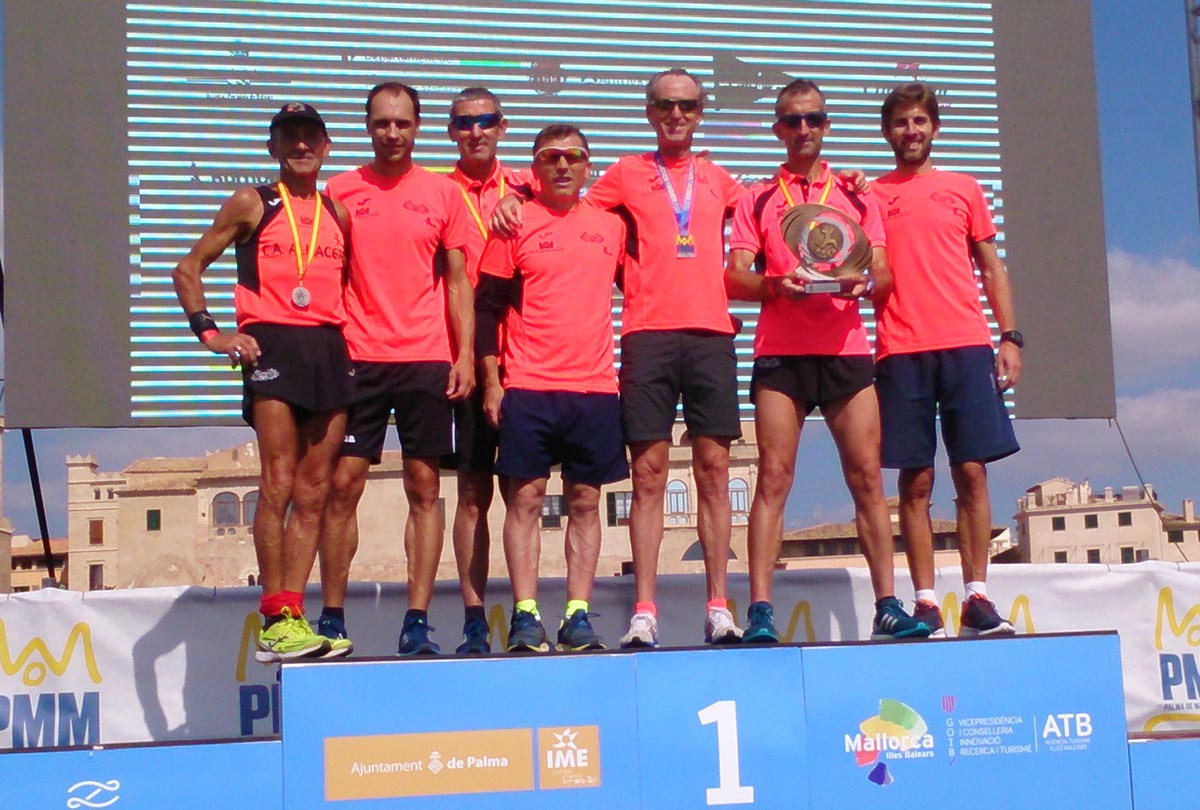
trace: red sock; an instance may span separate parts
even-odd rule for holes
[[[303,616],[303,594],[299,592],[281,591],[270,595],[264,593],[260,600],[260,611],[264,616],[271,617],[281,615],[284,608],[288,608],[294,618]]]
[[[636,613],[647,613],[656,617],[657,613],[656,603],[652,601],[636,601],[634,611]]]
[[[727,600],[724,598],[716,598],[708,601],[707,606],[708,609],[727,609]]]

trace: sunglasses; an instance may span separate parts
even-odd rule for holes
[[[778,117],[776,122],[788,128],[797,129],[803,121],[811,130],[825,125],[828,120],[828,113],[821,111],[815,111],[806,113],[798,113],[783,115]]]
[[[545,165],[554,165],[564,158],[569,165],[576,165],[588,161],[590,157],[588,150],[582,147],[544,147],[537,150],[533,156],[534,162]]]
[[[452,116],[450,120],[453,128],[467,132],[477,125],[483,130],[488,130],[498,126],[501,122],[503,117],[499,112],[479,115],[464,115]]]
[[[700,103],[699,99],[656,99],[650,103],[653,108],[662,113],[670,113],[676,106],[683,114],[688,114],[696,112],[700,107]]]

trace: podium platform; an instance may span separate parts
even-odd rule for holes
[[[1159,796],[1194,794],[1195,770],[1171,765],[1194,759],[1195,744],[1132,743],[1126,737],[1119,643],[1115,632],[891,643],[850,643],[425,659],[349,659],[285,664],[281,673],[281,735],[277,740],[215,744],[131,746],[0,755],[3,807],[207,808],[223,805],[302,810],[309,808],[695,808],[712,807],[860,809],[977,804],[993,810],[1057,806],[1120,810],[1154,808]],[[1137,791],[1139,769],[1152,789]]]

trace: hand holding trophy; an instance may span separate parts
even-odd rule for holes
[[[864,281],[864,272],[871,260],[871,245],[860,225],[839,209],[817,203],[807,203],[792,207],[784,215],[780,223],[781,233],[786,244],[800,262],[790,279],[803,286],[805,294],[846,294]]]

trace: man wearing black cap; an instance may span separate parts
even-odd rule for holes
[[[262,593],[260,609],[265,621],[258,638],[257,660],[265,662],[349,653],[349,642],[337,644],[317,634],[304,617],[303,590],[314,563],[322,513],[342,442],[350,393],[350,362],[341,330],[345,323],[343,292],[350,219],[344,205],[317,192],[317,178],[331,144],[322,118],[310,104],[289,103],[272,118],[267,148],[280,167],[277,184],[241,188],[221,206],[214,221],[173,272],[175,289],[195,335],[214,353],[227,355],[244,379],[243,415],[256,431],[261,461],[259,500],[253,527]],[[237,265],[235,294],[236,332],[222,333],[207,309],[200,275],[235,242]]]

